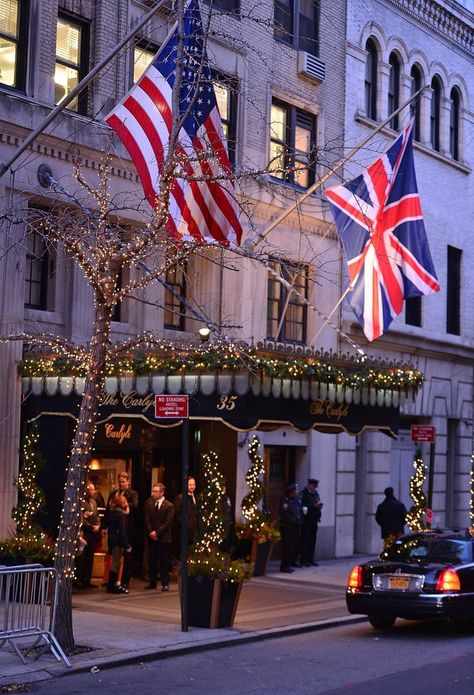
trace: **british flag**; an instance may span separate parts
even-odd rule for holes
[[[391,147],[356,178],[345,184],[332,187],[324,193],[329,203],[347,256],[350,279],[350,303],[368,339],[372,341],[386,331],[395,317],[401,313],[404,299],[419,295],[426,295],[440,291],[428,244],[417,186],[413,158],[412,134],[413,124],[412,120],[397,138]]]
[[[224,246],[240,243],[242,233],[232,172],[205,47],[205,42],[198,0],[189,0],[185,8],[182,60],[183,64],[183,76],[177,101],[181,125],[175,156],[177,174],[171,185],[167,229],[169,235],[176,240],[195,240],[201,243],[218,243]],[[129,152],[139,174],[147,200],[155,208],[160,190],[160,178],[168,154],[173,122],[173,93],[178,57],[178,29],[176,24],[157,55],[137,82],[105,120],[116,132]]]

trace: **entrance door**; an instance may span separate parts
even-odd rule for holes
[[[279,502],[286,490],[286,484],[291,481],[295,481],[295,471],[296,447],[276,446],[267,446],[264,451],[265,475],[265,500],[266,506],[269,511],[271,521],[278,521]]]
[[[399,431],[398,439],[392,443],[390,467],[391,473],[391,485],[394,489],[394,493],[397,498],[404,503],[408,510],[413,505],[413,501],[410,497],[409,490],[409,483],[414,471],[413,462],[416,451],[416,444],[410,440],[410,431]]]

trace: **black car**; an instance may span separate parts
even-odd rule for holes
[[[355,567],[350,574],[346,594],[347,607],[350,613],[367,615],[372,626],[377,629],[388,629],[392,627],[397,617],[418,620],[442,618],[458,621],[474,620],[474,541],[469,531],[451,530],[431,530],[402,536],[381,553],[378,559]]]

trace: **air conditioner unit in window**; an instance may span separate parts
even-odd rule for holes
[[[298,73],[314,81],[320,82],[325,79],[325,63],[319,58],[311,54],[304,51],[298,51]]]

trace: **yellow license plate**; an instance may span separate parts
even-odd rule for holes
[[[389,589],[406,590],[409,588],[410,583],[408,578],[398,577],[389,577]]]

